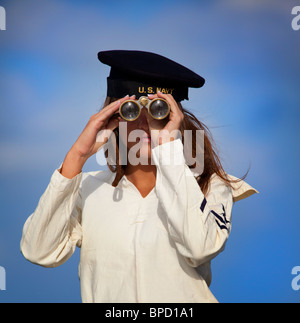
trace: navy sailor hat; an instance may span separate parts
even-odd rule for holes
[[[188,87],[199,88],[203,86],[205,82],[204,78],[187,68],[163,56],[149,52],[128,50],[112,50],[110,51],[102,51],[98,53],[98,59],[103,63],[111,67],[110,74],[107,80],[107,96],[117,98],[121,98],[127,95],[136,95],[137,99],[148,94],[154,94],[158,91],[167,94],[172,94],[177,103],[188,98]]]

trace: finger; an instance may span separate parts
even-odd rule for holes
[[[115,108],[121,103],[128,99],[129,99],[129,95],[126,96],[119,100],[113,102],[108,105],[99,111],[100,114],[101,112],[113,109],[117,109]]]
[[[171,94],[163,94],[163,93],[158,91],[157,94],[158,97],[163,98],[169,102],[170,103],[172,103],[177,106],[177,103],[174,98]]]
[[[137,98],[135,97],[137,96],[133,95],[129,97],[127,95],[125,98],[121,99],[121,103],[122,103],[127,100],[129,99],[130,100],[134,100]],[[115,113],[114,111],[114,115],[118,115],[119,113],[119,109],[116,109]]]
[[[109,110],[105,110],[98,114],[95,119],[99,121],[102,120],[107,122],[110,118],[118,113],[119,109],[121,103],[118,101],[117,105],[116,105],[110,109]]]
[[[90,118],[94,121],[103,121],[114,114],[114,113],[118,111],[120,104],[120,100],[119,100],[110,104],[102,109],[97,113]]]
[[[177,102],[175,100],[172,95],[168,94],[164,94],[158,91],[157,94],[149,94],[148,97],[151,101],[152,100],[156,98],[162,98],[166,100],[170,105],[173,104],[175,106],[177,106]]]
[[[116,100],[118,101],[115,101],[102,108],[99,112],[100,113],[104,111],[110,110],[111,109],[117,106],[120,100]]]
[[[157,96],[164,99],[169,103],[171,109],[170,113],[182,114],[182,112],[179,107],[173,96],[170,94],[164,94],[158,91]]]
[[[128,95],[123,98],[110,104],[104,108],[95,115],[95,119],[105,121],[103,120],[109,121],[106,119],[109,119],[112,115],[120,113],[119,112],[119,108],[122,102],[129,99],[129,95]]]
[[[152,100],[158,97],[156,94],[148,94],[148,98],[151,100]]]
[[[180,113],[180,110],[177,104],[177,103],[172,96],[168,94],[164,94],[158,91],[157,94],[149,94],[148,97],[151,100],[161,98],[165,100],[169,104],[170,108],[170,113],[166,119],[163,121],[166,122],[170,120],[171,113],[176,115]],[[163,123],[161,119],[160,121],[160,125],[164,124]]]
[[[106,129],[108,129],[112,131],[118,127],[119,125],[119,120],[118,118],[114,118],[114,117],[110,119],[106,127]]]
[[[112,133],[119,125],[119,119],[114,117],[112,117],[107,123],[106,127],[99,131],[96,138],[96,142],[100,143],[104,143],[108,140]]]

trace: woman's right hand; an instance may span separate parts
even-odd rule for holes
[[[81,172],[84,165],[88,158],[97,152],[107,141],[109,136],[114,129],[117,128],[121,119],[118,112],[121,103],[130,98],[127,96],[122,99],[114,102],[110,104],[91,117],[88,123],[66,156],[60,171],[63,176],[71,179]],[[98,135],[101,130],[101,136]]]

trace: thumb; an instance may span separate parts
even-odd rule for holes
[[[119,121],[123,120],[122,119],[122,118],[116,115],[117,116],[112,117],[109,121],[106,127],[105,128],[112,131],[116,129],[119,125]]]
[[[98,132],[96,139],[96,142],[99,143],[105,144],[108,140],[110,137],[112,133],[119,125],[120,117],[112,117],[109,121],[106,127]]]

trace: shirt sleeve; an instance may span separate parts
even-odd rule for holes
[[[21,251],[26,259],[36,264],[46,267],[56,267],[68,260],[75,251],[76,245],[80,247],[82,238],[81,217],[81,200],[80,185],[82,176],[82,172],[72,179],[65,178],[57,168],[52,176],[49,185],[40,199],[37,208],[24,224],[21,242]]]
[[[210,188],[207,197],[204,196],[190,168],[186,165],[183,150],[183,145],[181,139],[176,140],[159,145],[152,149],[153,160],[157,167],[157,182],[156,187],[157,193],[167,218],[168,228],[169,233],[175,244],[179,253],[184,256],[189,265],[193,267],[197,267],[211,260],[224,249],[227,240],[231,230],[231,214],[233,203],[233,198],[231,188],[215,176],[210,183]]]

